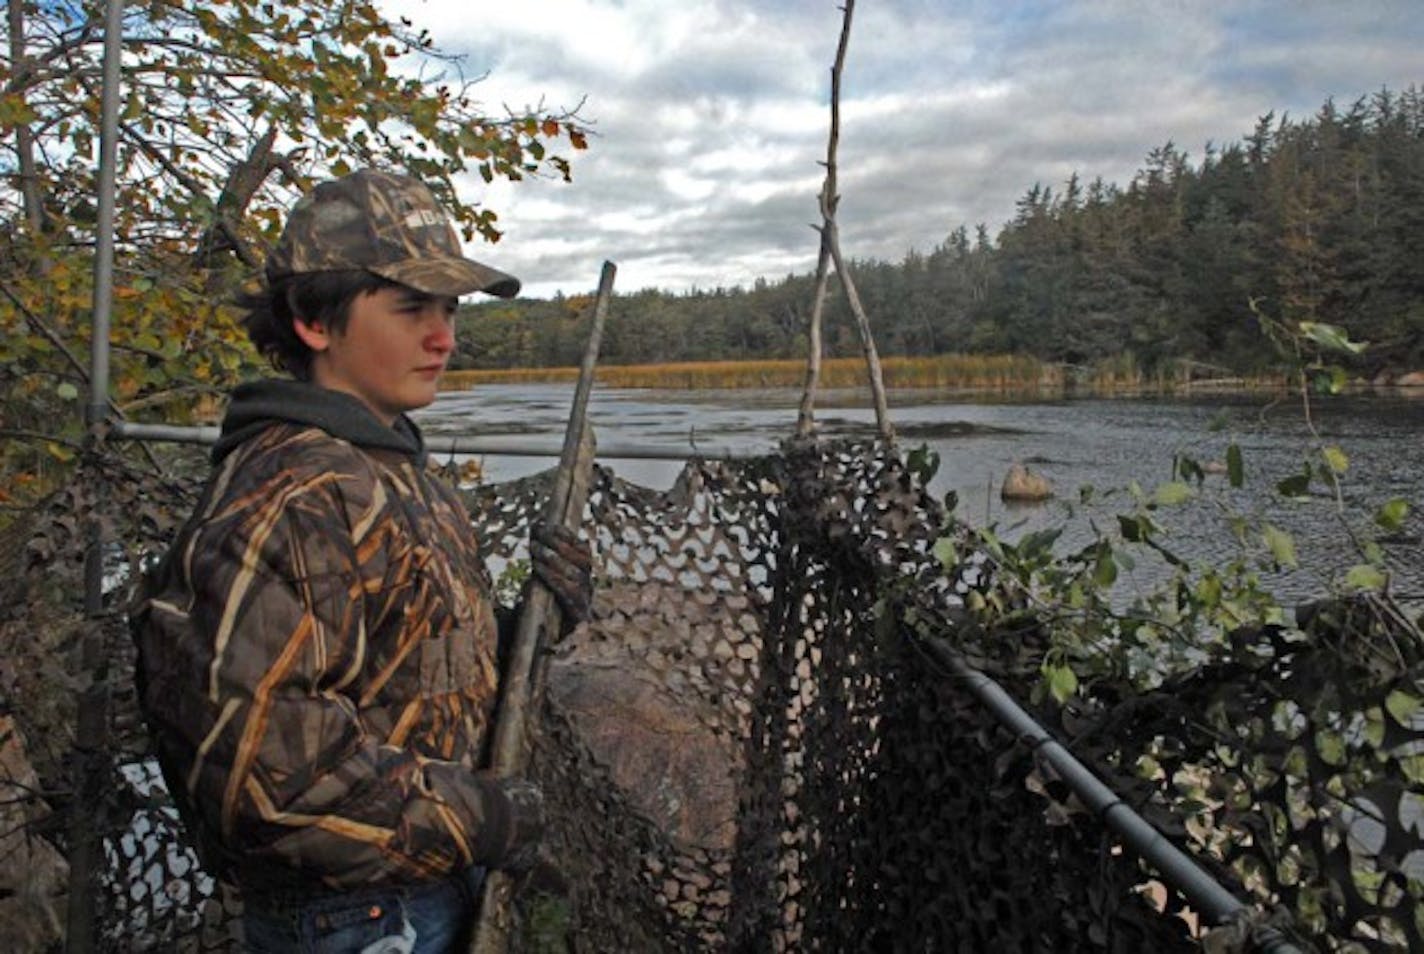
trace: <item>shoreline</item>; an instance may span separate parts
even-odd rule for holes
[[[1298,388],[1282,377],[1229,376],[1187,379],[1104,376],[1095,380],[1064,375],[1059,367],[1034,368],[1027,359],[1000,359],[963,374],[962,362],[937,359],[885,359],[883,363],[885,387],[888,393],[940,394],[1014,399],[1137,398],[1196,396],[1293,396]],[[605,366],[596,370],[596,381],[606,388],[661,391],[793,391],[799,395],[804,388],[805,365],[800,361],[772,361],[680,363],[664,365]],[[458,369],[446,371],[439,385],[441,393],[456,393],[486,384],[572,384],[578,377],[578,367],[508,369]],[[819,395],[869,393],[860,359],[827,359],[817,391]],[[1336,394],[1319,397],[1377,395],[1424,399],[1424,382],[1395,383],[1358,379],[1347,382]]]

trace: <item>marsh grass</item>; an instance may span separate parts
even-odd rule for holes
[[[1063,377],[1056,367],[1033,358],[1008,355],[945,355],[930,357],[889,357],[882,359],[882,370],[887,388],[958,389],[1019,391],[1061,387]],[[805,362],[799,359],[695,362],[599,367],[596,379],[605,386],[623,388],[689,389],[801,388],[804,384]],[[459,370],[446,372],[442,386],[451,391],[486,383],[555,383],[577,380],[577,368],[553,368],[494,370]],[[830,358],[823,362],[820,386],[826,389],[861,387],[866,383],[865,365],[861,358]]]
[[[1283,387],[1280,379],[1195,378],[1190,367],[1171,366],[1145,372],[1130,352],[1103,358],[1090,367],[1051,364],[1029,356],[952,354],[924,357],[884,357],[881,361],[886,388],[1014,394],[1059,393],[1072,390],[1105,395],[1174,393],[1223,386],[1229,389],[1254,390]],[[662,363],[598,367],[597,380],[603,387],[689,390],[803,388],[806,362],[796,359]],[[485,383],[522,384],[575,382],[579,371],[576,367],[556,367],[486,370],[450,370],[443,376],[443,390],[458,391]],[[825,359],[819,387],[828,390],[866,387],[865,361],[857,357]]]

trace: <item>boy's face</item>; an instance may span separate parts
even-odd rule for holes
[[[405,287],[389,287],[358,296],[352,303],[344,329],[334,332],[319,322],[295,321],[296,333],[314,352],[311,368],[312,379],[320,386],[349,393],[360,399],[388,426],[398,414],[429,405],[436,397],[438,380],[454,348],[454,318],[457,302],[452,298],[431,296]]]

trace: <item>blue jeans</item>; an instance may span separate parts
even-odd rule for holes
[[[473,867],[452,878],[421,885],[368,889],[290,904],[265,900],[246,904],[242,920],[246,950],[252,954],[451,954],[468,942],[486,869]]]

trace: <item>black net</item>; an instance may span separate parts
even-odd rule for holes
[[[669,492],[653,492],[596,469],[583,531],[596,548],[595,617],[551,646],[534,772],[548,793],[558,877],[527,888],[524,901],[558,900],[554,947],[546,925],[516,938],[523,949],[626,950],[1170,951],[1197,948],[1193,914],[1084,812],[1059,781],[922,650],[924,638],[946,639],[1020,699],[1029,699],[1048,638],[1035,628],[1007,637],[969,627],[959,611],[966,593],[986,582],[984,566],[942,567],[930,548],[954,528],[894,453],[876,445],[806,444],[748,462],[690,462]],[[1274,632],[1243,635],[1235,659],[1141,696],[1098,691],[1070,710],[1039,706],[1037,714],[1167,836],[1196,852],[1227,887],[1258,907],[1287,911],[1304,940],[1334,951],[1418,948],[1421,841],[1419,647],[1402,644],[1381,613],[1367,647],[1330,641],[1342,622],[1320,616],[1295,643]],[[85,812],[103,831],[97,933],[103,950],[230,950],[239,900],[201,871],[169,804],[134,709],[130,643],[116,615],[105,627],[113,699],[98,804],[70,796],[74,676],[59,660],[84,630],[56,604],[55,587],[72,587],[85,513],[107,513],[122,547],[107,555],[116,608],[130,568],[161,547],[192,502],[195,484],[139,478],[110,461],[11,531],[3,629],[7,698],[38,774],[23,825],[63,851],[72,812]],[[517,592],[528,520],[541,511],[549,476],[467,491],[505,599]],[[1225,948],[1251,949],[1250,931],[1241,931]]]

